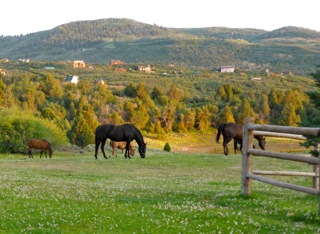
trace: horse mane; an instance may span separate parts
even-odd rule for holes
[[[131,125],[136,131],[137,135],[138,133],[138,138],[137,136],[136,141],[138,144],[140,146],[144,144],[145,144],[143,137],[141,133],[138,128],[134,127],[136,126]]]

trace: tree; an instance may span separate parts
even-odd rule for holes
[[[171,148],[168,142],[167,141],[164,147],[164,151],[170,152],[171,150]]]
[[[235,122],[235,121],[232,111],[231,107],[227,106],[226,106],[223,111],[220,115],[220,121],[219,121],[220,123]]]
[[[319,127],[320,125],[320,71],[319,69],[315,72],[310,74],[315,81],[315,85],[318,89],[314,91],[311,91],[307,93],[309,97],[310,101],[314,108],[313,113],[312,115],[307,116],[304,120],[300,125],[302,126],[309,127]],[[312,147],[313,147],[310,152],[313,156],[319,157],[320,153],[319,152],[320,137],[309,136],[305,137],[307,138],[305,142],[301,144],[307,148]],[[320,68],[320,65],[316,67]]]
[[[183,91],[178,88],[176,84],[173,83],[170,87],[169,92],[168,90],[168,95],[171,100],[176,100],[178,102],[182,101],[182,100],[184,96]]]
[[[196,121],[198,129],[202,132],[207,131],[209,129],[210,125],[210,119],[211,115],[209,110],[207,106],[202,106],[204,107],[197,108],[196,113]]]
[[[80,114],[76,119],[70,130],[67,135],[70,140],[71,143],[81,147],[82,148],[88,145],[89,144],[93,143],[93,141],[94,135],[92,130],[87,123],[82,114]]]
[[[141,82],[140,82],[137,87],[136,91],[136,95],[139,99],[143,99],[146,98],[147,94],[148,96],[148,91],[147,91],[145,83]]]
[[[286,104],[284,105],[284,109],[281,113],[280,123],[281,125],[290,126],[297,126],[300,121],[301,123],[301,119],[300,116],[296,114],[296,112],[295,108],[293,104]]]
[[[54,78],[52,74],[47,74],[45,77],[45,79],[43,87],[43,91],[46,95],[47,97],[55,99],[61,99],[61,98],[63,95],[63,90],[61,86],[60,81]]]
[[[5,94],[6,86],[2,81],[2,79],[0,79],[0,106],[2,106],[3,101],[5,97]]]
[[[236,117],[237,121],[237,123],[242,124],[244,124],[247,117],[254,117],[254,112],[251,106],[250,105],[249,101],[246,99],[244,99],[241,103],[241,104],[238,109],[237,113],[238,113]]]
[[[136,88],[131,82],[128,87],[127,85],[124,91],[124,94],[129,97],[135,97],[137,92]]]
[[[53,148],[57,146],[61,146],[67,144],[67,138],[65,132],[59,128],[56,124],[48,120],[40,118],[34,116],[31,112],[22,110],[17,108],[9,108],[4,109],[0,109],[0,152],[5,153],[9,152],[13,153],[20,152],[25,152],[26,148],[27,141],[32,138],[41,139],[47,139],[51,144]]]
[[[154,100],[161,96],[162,94],[163,96],[163,91],[159,88],[158,87],[154,87],[151,93],[151,98]]]

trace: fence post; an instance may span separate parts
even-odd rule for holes
[[[314,172],[316,176],[314,177],[313,178],[313,188],[320,190],[319,189],[319,173],[320,175],[319,170],[319,165],[313,165],[313,172]]]
[[[252,158],[253,158],[252,154],[248,154],[248,149],[253,147],[253,132],[252,130],[248,131],[248,125],[253,123],[255,119],[251,118],[246,118],[246,123],[243,127],[243,133],[242,160],[242,194],[248,196],[250,196],[252,191],[251,187],[252,181],[252,179],[247,177],[247,174],[252,172]]]
[[[314,183],[315,181],[317,182],[318,196],[317,194],[318,198],[318,216],[320,216],[320,190],[319,192],[320,186],[320,178],[319,180],[320,172],[319,170],[320,166],[320,157],[318,153],[318,160],[319,158],[318,165],[317,165],[313,167],[317,167],[317,171],[316,176],[314,179]],[[317,149],[319,152],[319,148],[318,146]],[[319,144],[317,145],[319,146]]]

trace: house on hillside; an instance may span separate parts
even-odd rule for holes
[[[64,80],[65,82],[70,83],[77,84],[79,80],[79,76],[71,75],[67,75],[65,79]]]
[[[85,62],[81,60],[77,60],[73,62],[73,68],[84,68],[85,66]]]
[[[114,65],[119,65],[124,64],[124,62],[120,60],[110,60],[109,65],[113,66]]]
[[[233,66],[221,66],[220,69],[221,72],[233,73],[235,71],[235,67]]]
[[[19,62],[29,63],[29,59],[27,58],[28,59],[22,58],[21,59],[20,57]]]
[[[0,60],[1,63],[5,63],[9,62],[9,59],[8,58],[4,58]]]
[[[138,70],[141,71],[148,73],[151,73],[151,69],[150,65],[146,65],[148,66],[138,66]]]

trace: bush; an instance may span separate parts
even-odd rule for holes
[[[167,141],[164,147],[164,151],[170,152],[171,150],[171,148],[168,142]]]
[[[49,141],[53,147],[63,145],[68,143],[67,138],[65,133],[55,124],[45,119],[35,117],[35,116],[28,112],[16,109],[0,109],[0,153],[21,153],[26,152],[28,140],[32,138],[39,139],[45,139]]]

